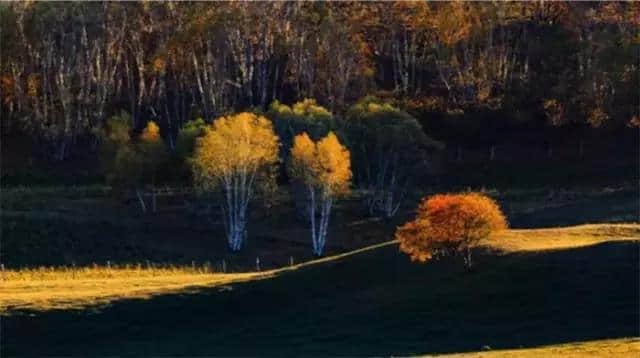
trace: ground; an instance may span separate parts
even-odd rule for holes
[[[640,339],[636,338],[626,338],[622,339],[616,339],[556,345],[538,348],[495,351],[478,352],[446,355],[446,358],[487,358],[540,357],[557,358],[555,357],[570,358],[597,357],[615,357],[619,358],[636,357],[640,354]]]
[[[527,193],[501,193],[514,229],[495,237],[476,250],[476,272],[467,275],[459,258],[448,258],[423,264],[412,263],[389,239],[395,223],[345,217],[334,221],[334,231],[344,228],[366,239],[349,241],[346,233],[336,239],[327,258],[308,262],[306,237],[285,237],[303,226],[268,234],[278,239],[259,244],[274,247],[274,261],[283,260],[284,269],[252,272],[244,276],[220,273],[218,269],[204,270],[199,260],[195,270],[189,265],[191,247],[211,234],[204,230],[194,238],[178,237],[188,248],[170,242],[170,234],[159,238],[156,246],[169,253],[173,247],[184,256],[182,269],[158,268],[147,271],[144,263],[138,273],[112,268],[87,269],[85,274],[71,270],[7,270],[1,298],[5,307],[2,319],[1,355],[62,355],[66,356],[147,355],[233,356],[334,355],[348,356],[413,355],[467,353],[502,356],[517,348],[513,355],[590,354],[588,350],[632,357],[637,350],[639,319],[639,226],[635,224],[596,224],[565,227],[568,221],[585,223],[598,216],[600,222],[626,221],[635,200],[625,190],[602,194],[580,195],[573,202],[544,200],[533,194],[528,201],[546,203],[518,209],[517,200],[509,201],[509,195],[525,198]],[[88,219],[71,211],[73,219],[60,212],[53,220],[42,210],[32,226],[40,230],[48,223],[57,223],[47,231],[62,239],[67,219],[89,227]],[[534,215],[555,210],[564,213],[548,228],[530,229]],[[85,297],[63,297],[59,300],[31,300],[28,291],[42,293],[45,284],[50,298],[75,286],[84,289],[71,291]],[[92,243],[109,237],[97,227],[92,236],[78,235],[70,242],[79,254],[84,241]],[[2,218],[4,226],[15,221],[14,232],[21,238],[31,238],[15,210]],[[246,254],[235,261],[248,266],[260,248],[256,235]],[[151,225],[147,236],[141,236],[140,253],[147,253],[158,227]],[[129,240],[145,230],[134,226],[136,233],[112,226],[110,230],[122,233],[112,241]],[[292,267],[285,260],[291,252],[299,253]],[[28,294],[22,302],[16,298],[22,292]],[[96,285],[99,292],[112,294],[94,296]],[[111,254],[120,251],[102,247]]]

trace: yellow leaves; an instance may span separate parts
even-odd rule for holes
[[[343,194],[348,192],[350,182],[352,175],[350,167],[351,165],[349,150],[341,144],[336,136],[332,131],[328,135],[317,143],[317,158],[319,165],[319,177],[324,186],[333,194]]]
[[[587,122],[593,127],[597,128],[603,125],[609,117],[607,113],[603,111],[599,106],[591,111],[590,112],[587,118]]]
[[[317,104],[315,100],[307,98],[294,104],[293,106],[288,106],[279,102],[280,101],[274,101],[271,105],[271,110],[278,114],[282,116],[289,116],[294,115],[300,117],[319,118],[326,117],[331,118],[332,114],[325,108]]]
[[[306,132],[294,137],[294,143],[291,152],[291,157],[292,163],[290,167],[290,172],[291,176],[299,179],[306,183],[313,183],[315,179],[315,174],[318,170],[316,158],[316,145],[310,138]]]
[[[40,86],[40,78],[38,74],[30,74],[27,79],[27,92],[30,97],[36,97],[38,94]]]
[[[330,133],[315,144],[306,133],[302,133],[294,138],[294,144],[291,150],[291,159],[290,174],[295,178],[302,181],[307,185],[320,189],[327,195],[342,195],[348,192],[352,175],[351,170],[350,152],[339,141],[334,132],[328,132]]]
[[[424,261],[428,260],[436,249],[459,249],[469,247],[495,233],[507,228],[507,222],[496,202],[481,193],[466,193],[464,194],[450,194],[436,195],[424,200],[419,207],[416,220],[408,222],[397,230],[395,235],[400,244],[400,249],[411,256],[412,260]]]
[[[554,99],[548,99],[543,102],[543,107],[549,121],[553,125],[561,125],[564,115],[564,108],[562,104],[558,100]]]
[[[161,141],[160,130],[160,129],[156,123],[152,121],[149,121],[140,136],[140,140],[144,142],[150,142],[148,143]]]
[[[318,105],[314,99],[304,99],[303,101],[295,103],[293,106],[293,113],[299,115],[312,115],[317,117],[322,116],[331,116],[331,114],[328,110],[323,107]]]
[[[223,178],[240,173],[255,173],[261,166],[277,164],[279,141],[273,130],[271,122],[264,117],[251,113],[245,112],[231,116],[221,117],[214,121],[213,125],[205,129],[204,135],[197,140],[194,156],[192,162],[197,182],[202,185],[208,187]]]

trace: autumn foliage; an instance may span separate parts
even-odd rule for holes
[[[294,137],[294,142],[291,152],[291,160],[289,164],[289,173],[293,179],[298,181],[306,187],[309,208],[308,213],[311,227],[313,248],[316,255],[321,256],[325,245],[330,214],[334,199],[348,192],[352,175],[350,153],[347,148],[342,145],[335,134],[331,132],[325,137],[315,143],[305,132]],[[316,226],[316,209],[320,215],[319,221]]]
[[[196,140],[194,155],[191,160],[194,180],[198,188],[203,191],[218,191],[222,193],[221,203],[229,247],[233,251],[239,251],[246,236],[246,215],[248,206],[255,193],[255,189],[259,182],[269,179],[268,174],[273,173],[273,168],[278,164],[278,155],[279,141],[269,120],[262,116],[247,112],[243,112],[232,116],[217,118],[212,125],[204,130],[204,134]]]
[[[212,189],[222,182],[230,180],[236,174],[253,173],[265,165],[273,165],[277,163],[279,141],[273,130],[271,122],[262,116],[247,112],[231,116],[222,117],[214,121],[213,125],[205,129],[204,135],[197,139],[192,163],[195,171],[197,184],[201,187],[207,189]]]
[[[471,248],[487,237],[496,232],[507,228],[507,222],[499,207],[495,201],[483,194],[473,193],[447,194],[436,195],[422,201],[418,209],[416,218],[397,229],[395,236],[400,244],[400,250],[408,254],[412,260],[424,262],[438,255],[449,254],[464,252],[465,268],[471,269]]]

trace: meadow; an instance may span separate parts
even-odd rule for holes
[[[217,209],[188,186],[159,185],[156,190],[157,211],[142,213],[135,199],[115,195],[111,187],[100,184],[3,186],[2,191],[2,270],[0,280],[1,356],[100,356],[113,355],[152,356],[354,356],[464,354],[474,356],[579,356],[604,354],[631,358],[638,351],[638,248],[637,187],[613,170],[605,184],[542,181],[531,171],[515,175],[504,183],[484,177],[484,185],[455,184],[473,180],[462,175],[456,179],[441,177],[447,183],[426,182],[408,195],[393,218],[369,217],[363,203],[364,192],[355,190],[334,204],[323,258],[313,256],[308,224],[297,215],[295,200],[284,184],[268,204],[256,199],[249,211],[246,242],[240,252],[230,252],[225,239],[225,226]],[[459,257],[448,257],[422,264],[411,262],[393,239],[396,228],[414,217],[420,199],[437,193],[476,190],[496,200],[509,221],[510,229],[490,237],[474,250],[475,272],[466,273]],[[477,170],[483,175],[503,173],[501,167]]]
[[[640,2],[512,1],[228,1],[53,2],[0,0],[0,357],[27,356],[396,356],[527,357],[640,356],[640,214],[638,180],[640,115],[638,111]]]
[[[445,258],[422,265],[410,261],[391,239],[394,228],[412,214],[408,209],[395,220],[363,219],[357,212],[357,200],[346,200],[337,210],[326,257],[316,260],[312,257],[304,224],[257,215],[245,250],[236,254],[225,253],[224,240],[214,235],[220,224],[189,218],[177,197],[168,198],[157,214],[144,216],[116,204],[111,212],[110,201],[100,187],[42,191],[16,190],[3,200],[3,248],[5,257],[16,261],[4,268],[0,298],[2,310],[2,355],[31,355],[100,356],[111,355],[172,355],[279,356],[467,354],[461,356],[597,356],[605,351],[620,357],[633,357],[638,350],[638,274],[640,225],[633,223],[634,190],[625,186],[606,190],[490,190],[509,214],[512,229],[488,239],[476,251],[477,271],[466,275],[458,257]],[[532,228],[535,219],[551,212],[563,215],[548,215],[547,227]],[[175,234],[193,222],[188,236]],[[257,271],[255,257],[261,256],[261,271]],[[71,246],[73,257],[60,255]],[[279,215],[289,209],[281,204]],[[52,245],[42,249],[45,239]]]
[[[159,289],[156,295],[127,297],[82,309],[47,305],[13,310],[3,317],[3,355],[49,355],[102,356],[123,353],[136,355],[409,355],[523,348],[636,336],[638,319],[638,241],[609,241],[602,236],[602,243],[596,245],[535,250],[479,254],[477,258],[478,272],[465,275],[459,262],[452,258],[423,265],[412,263],[392,244],[382,245],[344,257],[327,259],[243,282],[216,282],[214,277],[181,291]],[[73,278],[65,284],[81,286],[87,281]],[[107,278],[100,285],[109,290]],[[637,234],[638,226],[630,229]]]

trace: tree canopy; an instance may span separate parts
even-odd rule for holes
[[[366,191],[366,204],[370,215],[381,214],[389,218],[396,213],[402,201],[404,194],[411,185],[422,180],[429,173],[431,164],[429,154],[444,147],[441,143],[428,137],[417,120],[407,113],[388,103],[382,102],[372,97],[365,97],[349,109],[346,115],[345,129],[353,158],[355,182],[358,186]]]
[[[637,117],[638,65],[636,61],[640,27],[639,4],[631,2],[301,2],[128,2],[56,3],[21,1],[1,5],[2,46],[0,66],[1,106],[4,128],[37,136],[39,153],[61,161],[81,151],[84,143],[95,136],[93,129],[123,109],[129,111],[132,130],[140,131],[150,119],[159,125],[171,149],[181,126],[197,117],[209,120],[233,111],[255,108],[266,110],[270,102],[293,103],[310,97],[333,113],[342,113],[361,97],[374,93],[389,93],[397,102],[443,113],[457,113],[482,109],[499,110],[513,118],[544,121],[551,125],[579,124],[596,127],[623,127]]]
[[[481,193],[464,193],[462,194],[440,194],[424,199],[418,208],[416,218],[397,229],[395,236],[400,243],[400,250],[408,254],[412,260],[423,262],[430,260],[435,256],[455,253],[461,251],[465,253],[465,265],[467,269],[471,269],[471,248],[490,235],[507,228],[507,222],[498,205],[492,199]]]

